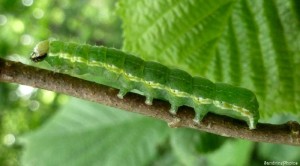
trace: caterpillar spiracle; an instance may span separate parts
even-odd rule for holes
[[[75,69],[82,74],[90,73],[98,77],[104,77],[106,79],[119,84],[119,90],[118,97],[122,98],[126,93],[135,89],[142,92],[146,97],[146,104],[151,105],[153,98],[163,99],[169,101],[171,105],[170,113],[176,115],[178,108],[183,105],[193,107],[195,111],[195,115],[194,122],[199,123],[208,112],[212,112],[218,114],[227,116],[245,121],[248,125],[250,129],[255,129],[259,118],[259,114],[258,110],[259,106],[255,94],[251,91],[247,89],[223,83],[214,83],[207,79],[199,77],[193,77],[186,72],[178,69],[171,69],[159,63],[150,61],[145,61],[135,56],[123,52],[113,48],[109,48],[101,46],[93,46],[85,44],[68,43],[60,41],[52,41],[46,40],[37,44],[31,56],[31,61],[38,62],[44,60],[48,62],[52,67],[64,69],[65,73],[72,75],[72,71]]]

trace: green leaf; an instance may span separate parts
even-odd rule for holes
[[[247,141],[241,140],[235,140],[237,141],[230,140],[232,141],[227,141],[222,147],[222,148],[215,152],[207,155],[207,165],[216,166],[214,165],[223,166],[241,165],[243,166],[250,165],[251,158],[251,154],[253,150],[254,144],[255,143]]]
[[[182,128],[183,129],[178,129],[172,130],[171,135],[171,144],[174,152],[180,162],[185,165],[202,165],[205,160],[205,159],[202,154],[214,151],[221,147],[225,140],[223,137],[215,135],[209,133],[201,132],[192,129]]]
[[[179,160],[177,156],[172,152],[174,151],[164,151],[164,153],[163,154],[159,154],[159,155],[155,160],[154,162],[149,165],[156,166],[170,166],[168,165],[175,166],[182,166],[181,162],[179,162]]]
[[[265,1],[257,0],[216,0],[212,1],[198,0],[188,0],[146,1],[122,0],[119,4],[119,13],[123,20],[124,38],[123,49],[127,51],[140,56],[147,60],[154,60],[167,65],[186,70],[192,75],[203,76],[217,82],[223,82],[251,89],[257,94],[260,105],[260,113],[263,118],[278,113],[300,113],[300,39],[299,2],[295,0],[288,0],[284,1],[278,0]]]
[[[258,150],[258,156],[260,156],[262,160],[269,161],[287,161],[292,162],[290,161],[296,162],[300,162],[300,157],[299,159],[300,154],[300,150],[299,147],[287,145],[270,144],[266,143],[259,143]]]
[[[22,159],[23,165],[73,165],[144,165],[150,162],[156,155],[157,151],[156,147],[160,145],[166,138],[168,131],[168,127],[162,122],[110,108],[100,105],[76,99],[72,99],[67,105],[46,124],[40,129],[22,137],[21,141],[24,145],[24,153]]]
[[[254,90],[258,97],[260,104],[261,116],[270,115],[275,112],[288,112],[299,113],[300,109],[299,105],[300,101],[300,79],[299,70],[300,54],[299,50],[300,36],[300,25],[295,16],[291,10],[292,6],[292,1],[250,1],[240,0],[235,6],[231,17],[220,41],[218,47],[217,52],[221,62],[223,62],[219,68],[218,74],[222,76],[221,81],[243,86],[248,88]],[[218,63],[213,66],[218,66]]]
[[[170,66],[178,66],[179,68],[188,70],[193,75],[199,75],[203,74],[203,70],[208,67],[214,53],[214,49],[217,43],[218,38],[220,37],[225,26],[232,7],[232,0],[217,0],[213,1],[199,0],[183,0],[153,1],[148,1],[144,0],[140,1],[128,0],[124,0],[120,2],[120,8],[119,12],[123,20],[124,38],[124,44],[123,49],[134,53],[142,57],[147,60],[154,60]],[[204,62],[202,66],[194,62]],[[195,72],[200,71],[200,73]]]

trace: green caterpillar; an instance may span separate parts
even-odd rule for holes
[[[198,124],[208,112],[212,112],[218,114],[227,116],[246,121],[250,129],[255,129],[257,123],[259,118],[259,114],[258,110],[259,106],[255,94],[246,89],[222,83],[214,83],[207,79],[199,77],[193,77],[184,71],[177,69],[171,69],[159,63],[149,61],[145,61],[135,56],[123,52],[116,49],[99,46],[84,45],[72,43],[67,43],[60,41],[52,41],[46,40],[37,44],[31,56],[32,61],[37,62],[45,60],[53,67],[61,69],[67,73],[72,75],[75,70],[77,74],[83,74],[90,73],[98,77],[103,77],[112,82],[118,82],[120,91],[117,97],[122,98],[128,92],[135,89],[143,92],[146,97],[145,103],[151,105],[153,98],[159,98],[169,101],[171,105],[170,113],[175,115],[179,106],[186,105],[194,108],[196,114],[194,120]]]

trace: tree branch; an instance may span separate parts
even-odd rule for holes
[[[113,107],[145,115],[168,122],[170,127],[185,127],[192,128],[220,135],[230,137],[246,139],[258,142],[264,142],[295,145],[300,145],[300,125],[296,122],[289,122],[281,125],[265,124],[259,123],[256,130],[249,130],[245,122],[230,118],[209,113],[202,121],[200,125],[195,124],[193,121],[194,112],[192,108],[186,107],[181,107],[175,119],[168,111],[170,107],[170,103],[155,99],[152,106],[144,105],[145,97],[137,94],[131,93],[127,94],[123,100],[119,99],[117,96],[118,90],[102,85],[77,78],[67,75],[33,67],[16,62],[0,59],[0,81],[5,82],[22,84],[66,94],[72,96],[91,101],[107,105]]]

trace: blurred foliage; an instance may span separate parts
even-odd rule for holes
[[[74,3],[70,0],[66,0],[60,1],[56,0],[52,1],[14,0],[2,0],[0,3],[0,46],[1,56],[17,54],[22,55],[29,55],[32,49],[37,42],[45,39],[52,38],[74,40],[83,43],[97,44],[98,45],[102,44],[113,47],[120,48],[121,44],[121,38],[120,21],[114,12],[115,1],[101,0],[95,0],[85,1],[81,0]]]
[[[20,153],[20,145],[16,141],[19,135],[41,126],[60,106],[60,105],[66,101],[66,96],[56,94],[53,92],[42,90],[37,90],[37,89],[21,85],[16,85],[0,84],[1,95],[0,116],[0,136],[1,140],[0,149],[0,165],[18,165],[19,161],[18,156],[15,155]]]
[[[0,83],[0,165],[11,166],[22,165],[88,165],[93,164],[114,165],[214,165],[262,165],[264,161],[299,161],[300,152],[299,148],[283,145],[256,143],[235,139],[230,139],[189,129],[170,129],[162,122],[92,103],[76,99],[70,99],[66,96],[43,90],[39,90],[26,86]],[[31,0],[0,0],[0,56],[28,63],[28,58],[35,44],[39,41],[50,38],[121,48],[122,44],[122,37],[121,22],[115,11],[116,0],[80,0],[75,2],[70,0],[37,1]],[[201,32],[202,38],[193,44],[201,43],[203,39],[210,41],[199,48],[201,54],[211,55],[217,41],[205,37],[218,37],[224,29],[228,15],[233,10],[240,11],[239,7],[233,8],[232,4],[236,1],[220,1],[220,4],[204,1],[196,1],[209,8],[216,7],[211,16],[203,22],[211,31]],[[129,3],[130,8],[123,8],[123,12],[133,12],[127,17],[139,20],[128,23],[124,26],[126,30],[124,36],[126,41],[136,37],[145,30],[147,25],[153,21],[147,13],[152,13],[160,21],[159,5],[155,5],[155,1],[147,1],[154,4],[154,10],[147,10],[145,1],[140,1],[133,3]],[[154,49],[158,46],[163,47],[172,43],[162,43],[170,38],[150,36],[151,41],[140,38],[143,48]],[[154,28],[152,32],[161,32],[171,28],[171,30],[186,25],[184,21],[176,26],[168,25],[162,28]],[[165,56],[156,57],[163,63],[173,63],[172,58],[167,51]],[[299,1],[293,0],[292,4],[295,17],[299,18]],[[191,71],[193,62],[197,67],[204,68],[193,59],[182,66]],[[279,117],[264,121],[273,122],[283,122],[292,116]],[[206,56],[201,58],[204,62],[217,61]],[[184,16],[186,22],[194,19],[195,15],[191,17]],[[181,5],[180,10],[188,11],[187,5]],[[175,5],[180,2],[188,2],[192,0],[176,1]],[[129,50],[128,41],[124,48]],[[172,55],[179,53],[171,51]],[[203,14],[197,9],[199,15]],[[169,10],[175,13],[179,11]],[[146,19],[140,19],[145,15]],[[142,27],[139,23],[145,23]],[[182,40],[182,44],[188,40]],[[215,17],[218,21],[214,22]],[[246,2],[242,0],[238,2]]]
[[[114,12],[115,1],[105,0],[76,1],[76,4],[69,0],[42,1],[24,0],[0,0],[0,57],[5,57],[26,63],[30,63],[28,58],[35,44],[39,41],[51,38],[73,40],[91,44],[104,45],[121,48],[121,36],[120,21]],[[21,147],[16,141],[20,135],[41,126],[49,117],[59,109],[62,104],[66,102],[66,96],[56,94],[48,91],[33,89],[29,87],[0,83],[0,165],[10,166],[11,165],[20,165],[19,158]]]
[[[150,162],[155,156],[157,146],[162,145],[168,134],[168,128],[166,124],[160,121],[155,121],[149,118],[109,107],[77,99],[72,99],[68,104],[64,105],[63,109],[58,113],[41,129],[35,132],[26,135],[20,140],[25,144],[23,160],[23,164],[28,166],[37,165],[91,165],[144,165]],[[39,157],[35,158],[37,154]]]

